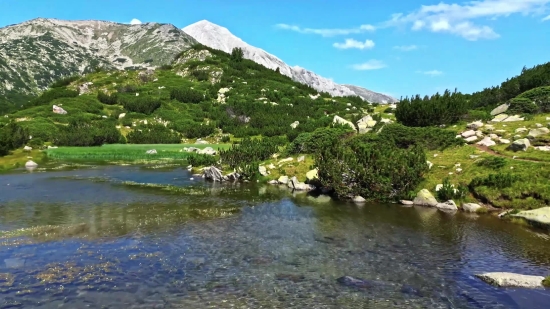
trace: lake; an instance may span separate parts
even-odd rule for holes
[[[502,221],[490,215],[447,214],[432,208],[404,207],[394,204],[366,204],[361,206],[290,191],[284,188],[253,183],[215,184],[192,178],[188,171],[176,166],[91,166],[31,171],[20,170],[0,175],[0,308],[532,308],[548,308],[550,289],[495,288],[474,277],[479,272],[506,271],[537,275],[550,275],[550,239],[549,234]],[[341,276],[351,276],[369,281],[368,287],[349,286],[338,281]]]

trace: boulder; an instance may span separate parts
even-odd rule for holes
[[[489,284],[500,287],[512,287],[535,288],[542,287],[543,276],[535,276],[518,274],[514,273],[504,272],[492,272],[488,273],[484,273],[474,275],[483,281]]]
[[[29,151],[33,150],[32,149],[32,147],[28,146],[24,146],[23,150],[28,152]]]
[[[299,121],[296,121],[294,122],[290,125],[292,129],[294,129],[299,125]]]
[[[59,107],[61,106],[53,105],[52,110],[54,113],[59,114],[67,114],[67,110],[66,112],[63,108]]]
[[[147,149],[146,154],[157,154],[157,151],[154,149],[150,149],[152,150],[148,150]]]
[[[542,151],[550,151],[550,146],[536,146],[538,147],[534,147],[534,149]]]
[[[496,145],[496,144],[490,137],[486,137],[480,141],[476,143],[477,145],[486,146],[488,147]]]
[[[355,130],[356,130],[356,128],[354,124],[350,121],[346,120],[343,118],[339,116],[335,115],[333,119],[333,123],[336,124],[340,124],[344,125],[346,124],[348,125]]]
[[[318,179],[318,169],[314,169],[309,171],[306,173],[306,178],[309,182],[310,181],[314,179]]]
[[[265,166],[259,166],[259,173],[263,176],[267,176],[269,174]]]
[[[125,117],[126,115],[126,113],[122,113],[120,114],[119,114],[118,118],[121,119]]]
[[[25,165],[26,168],[33,168],[38,166],[39,165],[35,162],[31,160],[30,160],[26,162]]]
[[[315,186],[314,186],[310,184],[306,184],[298,181],[296,177],[294,176],[288,181],[287,185],[288,187],[298,191],[310,191],[315,189]]]
[[[499,114],[490,121],[495,122],[501,122],[507,118],[508,118],[508,115],[506,114]]]
[[[527,128],[523,127],[521,128],[517,128],[515,131],[515,133],[520,133],[527,132],[528,130]]]
[[[360,196],[354,196],[356,197],[352,197],[354,198],[352,199],[354,203],[365,203],[366,201],[367,200]]]
[[[217,168],[213,166],[208,167],[204,168],[203,173],[205,179],[220,182],[222,182],[224,178],[221,171]]]
[[[471,143],[476,141],[479,138],[476,136],[471,136],[469,137],[464,139],[467,143]]]
[[[437,203],[436,206],[438,209],[446,211],[457,211],[458,209],[457,205],[456,204],[453,200],[449,200],[443,203]]]
[[[217,151],[215,150],[211,147],[206,147],[203,149],[199,149],[195,151],[199,154],[212,155],[216,155]],[[191,147],[189,148],[194,148],[192,147]]]
[[[475,134],[477,133],[473,130],[469,130],[467,131],[466,131],[462,133],[461,134],[462,137],[467,138],[473,136],[477,135]]]
[[[303,162],[305,160],[305,156],[301,156],[297,158],[297,162]]]
[[[418,192],[416,197],[414,198],[413,203],[415,205],[426,206],[430,206],[435,207],[438,203],[434,196],[426,189],[422,189],[422,190]]]
[[[482,121],[474,121],[474,122],[467,124],[467,128],[469,129],[476,130],[480,128],[484,125]]]
[[[504,113],[507,111],[510,105],[508,104],[502,104],[494,109],[489,113],[493,116],[495,116]]]
[[[400,200],[399,202],[403,205],[411,206],[415,203],[413,201],[407,200]]]
[[[530,130],[528,134],[529,139],[530,138],[534,138],[538,137],[542,135],[545,135],[550,133],[550,129],[544,127],[540,127],[540,128]]]
[[[519,139],[515,141],[506,148],[512,151],[520,151],[520,150],[524,151],[528,149],[529,146],[530,148],[530,143],[529,139],[525,138],[521,139]]]
[[[550,207],[546,207],[538,208],[539,209],[521,211],[516,214],[510,216],[521,218],[535,225],[550,227]]]
[[[522,121],[526,120],[518,115],[512,115],[514,116],[510,116],[504,119],[502,122],[510,122]]]
[[[276,180],[271,180],[267,182],[269,183],[267,184],[277,185],[280,183]]]
[[[289,181],[289,177],[287,176],[280,176],[278,180],[278,183],[281,184],[287,184]]]
[[[471,212],[473,213],[477,212],[480,208],[482,208],[479,204],[473,203],[465,203],[462,205],[462,209],[467,212]]]
[[[506,139],[504,139],[500,138],[499,141],[501,144],[510,144],[510,140]]]

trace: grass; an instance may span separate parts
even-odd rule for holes
[[[48,149],[47,154],[48,158],[63,160],[96,160],[103,161],[107,160],[111,161],[115,160],[124,161],[162,160],[184,160],[189,153],[181,151],[184,147],[194,147],[202,149],[206,147],[211,147],[215,149],[226,149],[231,146],[227,144],[157,144],[153,145],[139,144],[112,144],[95,147],[61,147],[54,149]],[[155,149],[158,154],[146,154],[146,150]]]
[[[27,161],[32,160],[39,164],[45,159],[45,154],[37,150],[33,150],[29,152],[23,151],[22,148],[14,151],[10,154],[6,156],[0,157],[0,171],[6,171],[14,168],[23,167]]]
[[[425,188],[434,193],[435,186],[442,183],[444,178],[448,177],[455,186],[460,183],[469,184],[474,177],[482,177],[494,173],[510,172],[520,177],[520,181],[515,182],[511,187],[502,189],[485,187],[477,187],[476,192],[477,198],[496,207],[520,209],[532,209],[546,206],[550,198],[550,186],[546,183],[550,176],[550,164],[522,161],[505,158],[505,166],[497,170],[477,165],[479,161],[492,155],[479,150],[472,146],[462,146],[441,151],[431,151],[427,153],[428,160],[434,164],[419,187],[419,189]],[[467,202],[477,200],[472,196],[466,198]],[[461,172],[457,172],[455,164],[460,164]]]

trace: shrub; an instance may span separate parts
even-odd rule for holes
[[[470,182],[469,187],[472,189],[476,187],[483,186],[502,189],[503,188],[507,188],[512,186],[515,182],[519,180],[519,177],[510,173],[499,173],[497,174],[491,174],[485,177],[476,177]]]
[[[490,120],[494,117],[492,116],[491,116],[490,112],[483,110],[469,110],[465,120],[472,121],[480,120],[485,122]]]
[[[447,176],[443,181],[442,186],[436,193],[437,198],[441,201],[454,200],[460,200],[466,197],[469,191],[468,187],[461,183],[456,189],[451,183]]]
[[[120,99],[121,103],[126,110],[130,112],[142,113],[147,115],[152,114],[155,110],[161,106],[161,102],[159,98],[148,96],[139,96],[133,97],[129,96],[125,96]]]
[[[456,138],[456,134],[451,131],[435,127],[431,127],[419,128],[409,127],[399,124],[393,124],[389,125],[386,125],[382,131],[379,134],[380,139],[390,141],[400,148],[407,148],[414,145],[419,145],[430,150],[442,150],[454,146],[460,146],[464,142],[460,139]]]
[[[126,84],[128,85],[124,85],[117,88],[117,92],[122,93],[136,93],[138,90],[138,86],[136,85],[130,84]]]
[[[11,122],[3,127],[0,127],[0,156],[4,156],[8,154],[12,150],[16,149],[23,146],[28,140],[28,132],[21,126],[15,122]]]
[[[509,102],[510,106],[508,110],[509,110],[510,113],[519,114],[533,114],[538,112],[538,108],[537,106],[531,99],[527,98],[519,97],[518,97],[511,99]]]
[[[127,136],[128,143],[139,144],[176,144],[181,142],[181,137],[176,133],[167,128],[163,125],[157,124],[152,125],[136,127],[134,131],[130,132]]]
[[[546,287],[550,287],[550,276],[547,276],[547,277],[543,279],[542,284],[542,285]]]
[[[57,88],[64,87],[69,85],[80,78],[80,76],[76,75],[68,77],[65,78],[62,78],[53,82],[53,83],[49,85],[49,88]]]
[[[479,166],[488,167],[486,168],[492,169],[494,170],[503,168],[506,164],[507,163],[505,159],[501,157],[493,156],[484,159],[476,163]]]
[[[207,71],[203,70],[196,70],[192,71],[191,75],[197,79],[199,81],[208,81],[209,77],[209,75]]]
[[[109,105],[114,105],[118,103],[118,97],[117,93],[114,93],[110,95],[105,93],[101,91],[99,91],[97,97],[98,100],[102,103]]]
[[[400,148],[390,141],[382,140],[374,135],[358,135],[346,141],[339,140],[330,146],[322,149],[316,157],[316,165],[319,169],[319,179],[324,185],[333,189],[337,196],[347,198],[359,195],[367,199],[386,200],[395,199],[406,195],[416,187],[422,179],[423,174],[428,171],[426,156],[422,147],[415,145],[407,149]]]
[[[185,103],[199,103],[203,100],[204,96],[201,92],[198,91],[190,88],[175,88],[177,89],[172,89],[170,93],[170,99],[174,100],[174,99],[180,102]]]
[[[235,144],[229,149],[220,151],[220,156],[222,163],[229,165],[231,168],[235,168],[239,166],[247,165],[255,162],[267,160],[273,154],[278,151],[278,147],[284,145],[286,141],[284,138],[274,137],[268,138],[266,137],[261,139],[256,139],[244,138],[240,144]]]
[[[44,105],[48,104],[54,100],[60,98],[65,98],[76,97],[79,95],[79,91],[69,90],[65,88],[53,88],[53,89],[45,91],[39,96],[32,100],[31,101],[29,105],[31,106],[35,106]]]
[[[54,144],[61,146],[100,146],[104,144],[109,144],[120,143],[124,138],[116,128],[114,121],[104,121],[90,122],[83,118],[73,118],[67,127],[61,127],[58,134],[54,139]]]
[[[200,166],[206,166],[215,165],[217,162],[216,157],[210,155],[202,154],[190,153],[187,158],[187,163],[195,167]]]
[[[230,136],[228,135],[224,135],[223,137],[222,135],[221,141],[222,143],[226,143],[230,142]]]
[[[395,110],[395,115],[398,121],[406,126],[421,127],[455,123],[464,115],[467,113],[469,105],[467,101],[462,94],[456,91],[452,93],[447,89],[442,95],[438,93],[430,97],[426,96],[422,99],[418,94],[414,97],[402,99]]]

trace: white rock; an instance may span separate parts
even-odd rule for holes
[[[26,162],[25,165],[26,168],[30,168],[37,167],[38,165],[37,163],[31,160],[30,160]]]
[[[453,200],[449,200],[443,203],[437,203],[436,206],[438,209],[448,211],[455,211],[459,209]]]
[[[297,158],[297,162],[301,162],[305,160],[305,156],[301,156]]]
[[[476,141],[479,138],[476,136],[471,136],[469,137],[464,139],[467,143],[471,143]]]
[[[484,139],[476,143],[477,145],[486,146],[488,147],[496,145],[496,143],[489,137],[485,137]]]
[[[288,184],[289,180],[289,177],[287,176],[280,176],[278,180],[278,183],[281,184]]]
[[[477,121],[467,124],[467,128],[470,129],[476,130],[484,126],[483,122],[479,121]]]
[[[24,146],[23,150],[26,151],[31,151],[32,149],[32,147],[28,146]]]
[[[492,272],[488,273],[476,274],[476,277],[487,283],[500,287],[516,287],[533,288],[542,287],[542,282],[545,278],[541,276],[534,276],[505,272]]]
[[[477,135],[476,134],[476,131],[473,130],[469,130],[464,132],[460,135],[463,137],[466,138],[473,136]]]
[[[365,203],[366,201],[363,197],[359,196],[355,196],[354,198],[353,196],[353,202],[358,203]]]
[[[473,213],[477,212],[478,209],[482,208],[479,204],[473,203],[466,203],[462,205],[462,209],[467,212],[471,212]]]
[[[146,154],[157,154],[157,153],[156,149],[150,149],[152,150],[148,150],[147,149]]]

